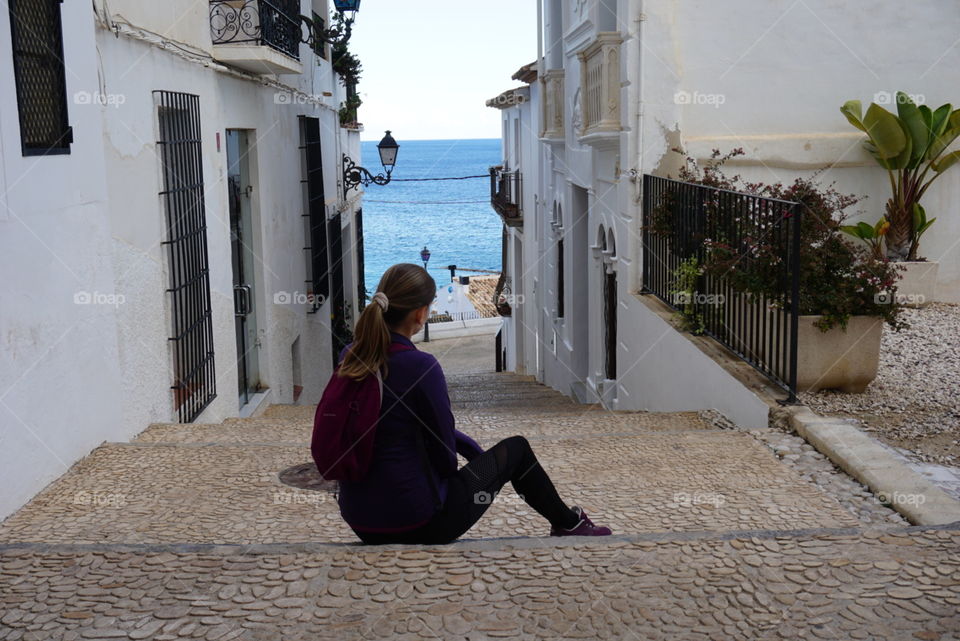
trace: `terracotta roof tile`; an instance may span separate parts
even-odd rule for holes
[[[482,276],[471,276],[467,293],[467,297],[483,318],[499,316],[493,303],[493,298],[499,275],[486,275]]]

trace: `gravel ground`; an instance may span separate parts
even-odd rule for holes
[[[899,332],[884,330],[878,376],[863,394],[847,394],[831,391],[800,394],[800,400],[818,414],[852,418],[857,425],[883,442],[904,451],[916,461],[956,467],[960,465],[960,343],[960,306],[934,303],[923,309],[905,310],[904,317],[911,327]]]
[[[906,526],[910,523],[893,509],[879,501],[869,489],[837,467],[831,461],[798,435],[777,427],[762,429],[744,430],[771,449],[782,462],[793,469],[805,480],[813,484],[835,500],[846,510],[863,524],[878,527]],[[701,417],[718,428],[739,430],[735,425],[718,412],[711,410],[700,412]]]

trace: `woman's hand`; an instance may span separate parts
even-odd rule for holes
[[[457,453],[469,461],[478,456],[484,452],[483,448],[473,439],[459,430],[454,430],[456,449]]]

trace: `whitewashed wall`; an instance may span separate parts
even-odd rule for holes
[[[948,102],[960,107],[960,49],[955,45],[960,26],[960,4],[921,0],[909,4],[877,3],[868,11],[855,4],[816,0],[801,3],[779,0],[760,3],[743,0],[721,3],[697,0],[681,4],[647,1],[638,7],[644,12],[644,47],[638,52],[642,73],[635,66],[629,80],[639,82],[644,113],[642,171],[675,172],[676,162],[668,147],[682,141],[696,157],[705,158],[713,148],[743,147],[748,154],[729,167],[749,179],[788,183],[825,166],[830,168],[820,176],[824,183],[835,181],[839,191],[868,196],[857,219],[876,220],[882,213],[889,189],[886,174],[863,150],[860,136],[838,110],[848,99],[882,102],[898,90],[919,96],[933,108]],[[960,171],[955,167],[931,188],[924,200],[929,215],[939,218],[920,244],[922,255],[941,261],[939,296],[947,301],[960,303]],[[895,112],[895,103],[885,107]]]
[[[152,423],[176,420],[171,394],[172,372],[169,350],[169,305],[164,208],[161,200],[154,89],[199,94],[212,308],[218,396],[196,421],[217,422],[239,413],[226,166],[226,129],[255,129],[255,145],[250,155],[253,192],[256,304],[261,331],[260,376],[272,402],[293,402],[293,343],[299,338],[303,390],[300,403],[317,402],[331,370],[329,304],[309,316],[304,305],[274,304],[276,292],[304,292],[306,275],[298,115],[320,117],[328,215],[343,209],[345,233],[345,296],[353,306],[356,289],[353,212],[362,205],[356,191],[347,204],[339,196],[341,152],[347,151],[360,163],[359,135],[339,128],[336,109],[344,94],[327,61],[320,61],[302,44],[303,74],[248,80],[199,55],[211,49],[207,6],[180,0],[166,4],[111,1],[109,17],[100,1],[94,6],[102,19],[120,27],[120,35],[96,25],[90,3],[62,4],[69,118],[76,137],[69,155],[22,158],[11,58],[0,55],[0,187],[5,187],[5,205],[0,212],[0,259],[5,277],[0,286],[0,464],[6,489],[0,499],[0,518],[7,515],[101,442],[127,440]],[[0,51],[10,52],[8,13],[0,12]],[[160,32],[189,50],[158,46]],[[94,304],[75,304],[74,295],[93,297]],[[276,88],[277,82],[289,85],[296,93]],[[302,13],[309,13],[313,3],[304,0]]]
[[[655,85],[664,78],[638,77],[644,51],[639,33],[645,3],[627,1],[575,3],[549,0],[544,2],[543,29],[545,46],[540,72],[561,67],[565,70],[565,140],[560,143],[537,142],[539,171],[534,216],[525,220],[523,252],[526,269],[537,277],[536,297],[531,300],[542,323],[534,326],[542,350],[525,353],[526,368],[545,384],[589,402],[602,401],[611,409],[644,409],[662,411],[717,408],[742,425],[758,426],[766,422],[766,408],[759,399],[642,305],[633,294],[639,287],[639,184],[629,178],[631,169],[641,170],[638,160],[648,148],[665,149],[673,144],[662,131],[642,120],[639,96],[647,83]],[[598,32],[615,30],[621,33],[621,122],[623,133],[610,147],[595,148],[579,143],[576,127],[579,114],[580,64],[575,54],[592,42]],[[601,235],[606,239],[618,277],[618,380],[614,383],[604,380]],[[564,234],[565,292],[565,318],[556,318],[557,280],[556,234],[550,224],[555,206],[560,208]]]
[[[501,337],[506,354],[504,369],[521,373],[534,373],[536,359],[538,308],[533,302],[534,281],[536,277],[536,256],[537,248],[534,227],[538,205],[539,149],[539,90],[536,81],[523,92],[523,101],[508,107],[501,108],[502,132],[502,161],[512,170],[519,170],[522,176],[521,205],[524,222],[522,227],[508,227],[506,261],[503,268],[511,281],[510,303],[512,312],[511,316],[503,318]]]
[[[524,374],[537,375],[537,344],[543,341],[539,328],[541,308],[537,300],[539,283],[537,278],[540,249],[540,238],[537,231],[543,205],[537,187],[540,180],[540,146],[538,138],[541,118],[540,103],[540,86],[538,80],[530,84],[530,100],[522,107],[521,116],[523,171],[523,207],[525,222],[519,233],[522,250],[520,273],[514,279],[517,285],[515,304],[522,309],[522,340],[517,358]]]
[[[99,441],[122,437],[120,379],[113,300],[115,271],[111,258],[111,236],[101,139],[102,127],[99,113],[69,104],[69,115],[75,138],[69,155],[23,157],[21,153],[17,103],[11,52],[9,12],[1,11],[0,20],[0,96],[0,149],[6,205],[0,217],[0,363],[0,460],[4,489],[0,496],[0,517],[5,516],[60,474]],[[86,3],[63,4],[64,52],[70,68],[65,78],[68,97],[97,80],[97,66],[92,15]],[[75,304],[77,295],[88,295],[101,304]]]

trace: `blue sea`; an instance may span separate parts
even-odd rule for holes
[[[489,167],[501,163],[501,141],[497,139],[412,141],[399,140],[400,146],[391,184],[367,186],[363,201],[363,217],[365,285],[372,296],[382,274],[390,265],[400,262],[420,263],[420,251],[426,245],[431,253],[428,270],[440,286],[450,281],[449,264],[461,267],[500,271],[502,222],[490,206]],[[362,143],[362,165],[375,174],[382,172],[375,141]],[[405,182],[396,179],[455,177],[484,175],[468,180]],[[457,275],[471,275],[468,271],[457,270]]]

